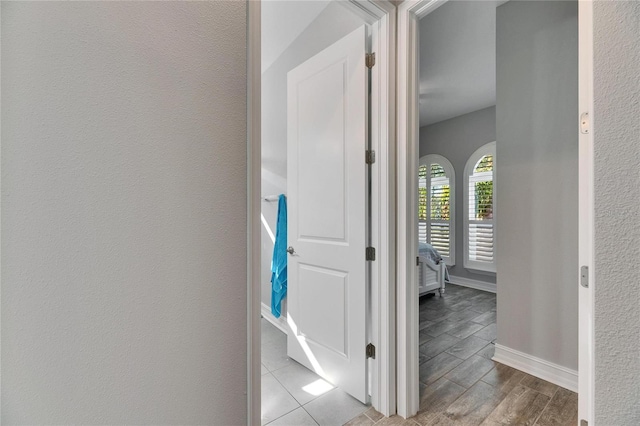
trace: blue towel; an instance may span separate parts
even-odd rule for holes
[[[286,249],[287,243],[287,215],[286,198],[284,194],[280,194],[279,199],[277,218],[276,235],[271,268],[272,274],[271,280],[272,286],[271,309],[272,314],[278,319],[281,315],[281,302],[286,297],[287,289],[287,253]]]

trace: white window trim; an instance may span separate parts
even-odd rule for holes
[[[469,158],[465,166],[463,189],[464,193],[463,206],[463,243],[464,247],[463,260],[463,268],[475,271],[496,273],[496,257],[495,259],[496,249],[496,221],[497,217],[496,206],[497,205],[496,198],[497,191],[496,190],[496,141],[484,145],[474,152]],[[493,204],[492,209],[493,213],[493,217],[491,222],[493,226],[494,258],[493,263],[480,262],[474,261],[469,259],[469,225],[476,222],[480,223],[485,221],[474,221],[469,219],[469,184],[473,170],[480,159],[486,155],[492,155],[494,159],[493,164]],[[474,181],[484,181],[484,179],[479,179],[481,176],[474,177]]]
[[[420,158],[418,170],[423,165],[429,166],[432,164],[436,163],[442,166],[449,181],[450,195],[450,218],[449,222],[450,242],[449,257],[442,256],[447,266],[454,266],[456,249],[455,244],[455,237],[456,223],[455,216],[456,212],[455,207],[455,190],[456,186],[455,181],[455,171],[453,166],[447,158],[438,154],[429,154]],[[430,212],[430,197],[427,197],[427,212]],[[427,174],[427,188],[429,188],[431,178],[429,174]],[[427,221],[427,234],[429,231],[429,218]]]

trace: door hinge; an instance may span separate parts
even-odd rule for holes
[[[420,266],[420,259],[418,255],[416,258],[416,266]]]
[[[375,346],[371,343],[369,343],[366,347],[366,358],[370,358],[375,359]]]
[[[376,160],[375,151],[373,150],[367,150],[366,153],[365,158],[366,164],[374,164]]]
[[[580,426],[588,426],[588,421],[583,419],[581,419],[580,422]]]
[[[589,134],[590,130],[590,126],[589,113],[587,112],[583,112],[580,117],[580,130],[582,134]]]
[[[374,261],[375,259],[375,248],[373,247],[367,247],[366,250],[366,260],[369,261]]]
[[[580,269],[580,282],[581,286],[585,288],[589,288],[589,270],[588,266],[582,266]]]
[[[365,61],[367,68],[371,69],[375,64],[375,53],[369,53],[371,54],[366,54]]]

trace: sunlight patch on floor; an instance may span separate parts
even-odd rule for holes
[[[303,387],[302,386],[302,390],[312,395],[317,396],[321,395],[325,393],[334,388],[331,384],[321,379],[319,379]]]

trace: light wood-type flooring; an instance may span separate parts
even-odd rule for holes
[[[578,397],[576,393],[491,360],[493,355],[496,336],[496,294],[448,284],[443,298],[424,296],[420,298],[420,386],[421,398],[419,414],[407,420],[397,416],[386,418],[371,408],[350,421],[346,425],[382,426],[393,425],[534,425],[576,425]]]

